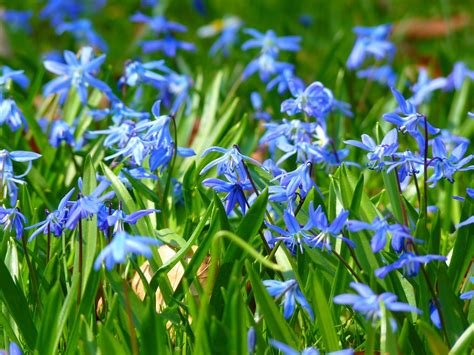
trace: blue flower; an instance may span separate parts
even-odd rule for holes
[[[419,156],[408,150],[404,152],[398,153],[394,153],[392,156],[393,161],[385,161],[384,164],[388,166],[387,171],[388,174],[396,168],[398,169],[399,180],[400,180],[402,187],[408,184],[410,177],[416,174],[420,173],[422,167],[424,163],[423,159]]]
[[[331,244],[331,238],[336,238],[342,240],[354,248],[355,244],[350,240],[342,236],[341,232],[346,222],[349,212],[349,211],[342,210],[330,225],[327,218],[320,204],[315,211],[311,201],[309,210],[310,220],[314,223],[312,227],[318,230],[319,232],[316,236],[312,237],[308,242],[310,246],[319,248],[323,250],[327,249],[330,253],[332,249]]]
[[[95,120],[100,120],[107,116],[111,116],[112,120],[115,124],[119,124],[128,119],[132,119],[143,120],[149,118],[149,113],[145,112],[139,112],[132,109],[128,107],[113,94],[110,97],[110,103],[111,107],[106,109],[98,110],[90,110],[89,113]]]
[[[136,123],[132,121],[126,121],[116,126],[112,126],[104,130],[90,131],[89,134],[93,136],[98,135],[107,135],[103,143],[104,147],[110,147],[116,144],[121,148],[123,148],[131,138],[134,133]]]
[[[283,214],[283,218],[287,231],[277,226],[267,223],[268,227],[279,234],[280,234],[280,237],[276,237],[271,240],[271,244],[274,244],[275,241],[283,241],[288,250],[295,256],[298,246],[302,254],[303,252],[303,244],[309,245],[309,240],[313,237],[310,231],[314,225],[314,221],[310,218],[305,226],[301,227],[299,223],[293,213],[289,210],[285,210]]]
[[[80,52],[79,60],[74,53],[70,51],[64,51],[64,58],[66,63],[48,60],[43,63],[45,67],[48,71],[61,76],[45,84],[43,92],[45,96],[56,93],[60,93],[63,99],[72,87],[76,89],[83,104],[87,103],[88,87],[91,86],[107,94],[111,93],[111,89],[103,82],[92,75],[98,71],[105,59],[105,54],[93,59],[93,49],[90,47],[83,47]]]
[[[331,91],[324,87],[322,83],[318,82],[314,82],[305,89],[297,81],[288,83],[290,90],[295,99],[288,99],[282,102],[281,107],[281,112],[285,112],[289,115],[294,115],[303,111],[308,116],[320,119],[324,119],[329,112],[331,111],[333,103],[333,96]]]
[[[152,251],[149,246],[158,246],[162,244],[159,240],[149,237],[137,236],[133,236],[124,231],[118,231],[114,236],[112,240],[99,254],[94,264],[94,269],[99,270],[104,260],[107,270],[111,270],[115,264],[124,263],[126,260],[127,254],[131,253],[141,255],[143,255],[150,259],[152,255]]]
[[[223,19],[216,20],[209,24],[198,29],[197,33],[199,37],[203,38],[210,37],[220,34],[219,38],[217,40],[212,46],[210,50],[209,54],[213,56],[217,54],[220,51],[222,51],[224,56],[228,56],[232,47],[237,41],[238,33],[243,23],[238,17],[234,16],[230,16]]]
[[[385,58],[392,59],[395,51],[395,47],[387,38],[392,30],[392,25],[387,24],[371,27],[356,27],[352,30],[357,36],[356,42],[348,59],[346,64],[348,68],[352,70],[360,68],[367,57],[373,57],[378,60],[381,60]]]
[[[411,90],[414,94],[409,100],[414,106],[418,106],[423,103],[429,100],[432,92],[436,90],[444,89],[448,82],[446,78],[441,78],[441,77],[431,80],[429,79],[428,74],[426,69],[422,68],[419,71],[418,79],[417,83],[412,86]]]
[[[366,78],[377,82],[385,86],[390,86],[390,87],[394,86],[396,82],[397,76],[393,69],[390,65],[384,65],[379,67],[373,66],[367,68],[362,70],[357,70],[357,78]]]
[[[133,164],[141,166],[143,162],[148,155],[150,151],[150,143],[146,141],[140,136],[136,135],[134,132],[123,147],[118,149],[115,153],[108,156],[103,159],[106,161],[111,160],[120,156],[124,159],[132,158]]]
[[[100,183],[94,190],[90,195],[79,195],[78,200],[73,203],[66,223],[64,227],[71,230],[76,227],[77,223],[82,219],[90,218],[94,215],[98,214],[100,209],[103,204],[103,201],[114,197],[116,192],[111,191],[104,194],[105,190],[110,186],[110,182],[105,181],[101,181]],[[82,186],[82,181],[78,181],[81,188]]]
[[[409,100],[405,100],[401,93],[397,91],[393,86],[391,89],[393,94],[397,101],[401,112],[405,117],[400,116],[397,112],[387,113],[382,116],[386,121],[391,123],[397,125],[401,131],[407,131],[408,133],[416,138],[420,134],[418,130],[419,125],[424,129],[424,124],[425,117],[417,112],[416,108],[413,103]],[[428,134],[435,134],[439,132],[439,129],[432,126],[427,121]]]
[[[114,227],[114,233],[116,233],[124,230],[123,225],[124,223],[131,224],[136,224],[139,219],[150,214],[161,212],[155,209],[150,209],[140,210],[132,213],[128,215],[120,208],[107,216],[106,220],[109,227]]]
[[[62,234],[66,222],[68,217],[70,208],[67,204],[70,204],[70,199],[75,190],[73,187],[62,199],[59,204],[58,209],[50,213],[48,213],[46,219],[24,229],[28,230],[31,229],[36,229],[32,234],[29,239],[30,242],[40,233],[46,234],[51,233],[58,237]]]
[[[285,355],[320,355],[319,351],[313,347],[308,347],[302,350],[301,352],[294,349],[288,345],[273,339],[270,339],[269,342],[271,346],[280,351]],[[353,355],[354,353],[352,349],[344,349],[337,351],[331,352],[327,352],[328,355]]]
[[[158,51],[163,52],[166,56],[171,57],[175,57],[178,50],[191,51],[195,51],[196,49],[194,44],[189,42],[181,41],[177,39],[171,34],[167,34],[163,39],[155,40],[149,40],[140,42],[140,44],[144,53],[150,53]]]
[[[463,300],[471,300],[474,296],[474,290],[470,290],[472,291],[468,291],[461,294],[460,297]],[[474,284],[474,276],[471,276],[470,279],[471,284]]]
[[[19,346],[14,342],[10,342],[9,346],[8,353],[1,350],[0,349],[0,354],[5,355],[22,355],[22,352]]]
[[[290,82],[295,82],[297,86],[304,87],[304,82],[298,77],[294,73],[292,68],[288,68],[280,71],[277,74],[273,79],[268,82],[266,89],[268,91],[272,90],[276,85],[277,90],[280,95],[289,90]]]
[[[383,219],[378,216],[370,223],[354,220],[349,220],[347,223],[347,229],[352,232],[358,232],[362,230],[367,230],[375,232],[371,240],[371,248],[374,253],[379,252],[384,248],[390,236],[392,249],[399,253],[403,248],[405,239],[415,240],[410,234],[410,230],[406,226],[399,224],[389,224],[386,219]]]
[[[237,179],[234,175],[228,174],[224,174],[229,181],[229,182],[224,181],[216,178],[209,178],[204,180],[202,184],[213,189],[219,193],[227,193],[227,194],[222,201],[227,201],[226,208],[226,212],[228,216],[233,210],[235,205],[238,204],[241,209],[243,214],[245,214],[248,203],[244,191],[252,191],[252,185],[248,179],[243,180]]]
[[[152,85],[156,87],[160,87],[166,80],[164,76],[153,71],[154,70],[158,70],[167,73],[171,70],[166,67],[164,60],[160,60],[158,61],[153,61],[145,63],[141,63],[140,61],[132,61],[128,63],[125,68],[125,72],[123,76],[118,80],[119,87],[126,85],[133,87],[143,83]]]
[[[296,303],[298,303],[308,314],[313,321],[314,316],[310,306],[300,289],[298,284],[296,280],[291,279],[286,281],[268,280],[264,280],[263,283],[267,290],[270,295],[277,298],[283,297],[283,301],[284,315],[285,319],[289,319],[293,314],[295,310]]]
[[[396,129],[393,129],[387,133],[380,144],[381,145],[377,145],[373,139],[369,136],[364,133],[361,137],[361,142],[353,140],[344,141],[345,144],[352,145],[370,152],[366,156],[370,162],[369,168],[379,170],[383,169],[385,165],[384,161],[386,157],[391,158],[393,154],[397,151],[398,147],[398,137]]]
[[[254,29],[245,29],[243,32],[253,37],[253,39],[247,40],[242,46],[242,50],[247,50],[253,48],[260,48],[262,53],[269,54],[273,56],[277,55],[280,50],[287,51],[298,51],[300,48],[299,42],[301,41],[301,37],[297,36],[293,36],[277,37],[274,31],[270,30],[269,29],[266,33],[262,33]]]
[[[429,306],[430,318],[431,322],[437,327],[435,328],[441,329],[442,327],[441,321],[439,313],[434,301],[432,300],[429,301]]]
[[[3,230],[6,231],[14,232],[16,239],[20,240],[23,234],[24,225],[27,221],[26,217],[16,208],[5,208],[2,206],[0,206],[0,225],[3,225]]]
[[[32,160],[35,160],[41,157],[41,155],[33,152],[21,151],[15,151],[9,152],[6,150],[0,150],[0,180],[1,184],[0,189],[3,190],[3,199],[5,199],[7,194],[10,196],[10,202],[11,206],[15,206],[17,201],[17,195],[18,189],[16,185],[17,183],[21,184],[25,183],[21,178],[27,175],[31,169],[32,165]],[[21,174],[14,174],[13,161],[20,162],[28,162],[28,168]]]
[[[465,157],[464,156],[467,150],[469,143],[465,142],[459,144],[453,149],[449,157],[448,156],[446,148],[441,139],[437,137],[433,141],[432,148],[433,158],[429,164],[434,167],[434,173],[427,181],[433,184],[430,186],[435,186],[438,181],[444,177],[450,182],[454,182],[453,176],[455,172],[460,171],[474,170],[474,165],[472,165],[465,167],[474,157],[472,154]]]
[[[51,128],[49,134],[49,141],[52,146],[56,148],[64,141],[68,145],[73,146],[75,145],[74,136],[75,127],[70,125],[66,122],[62,120],[56,120],[52,122]]]
[[[468,69],[464,62],[456,62],[453,68],[452,73],[448,76],[446,86],[446,90],[451,90],[455,89],[459,90],[462,86],[466,78],[467,79],[474,80],[474,71]]]
[[[0,102],[0,125],[7,124],[12,131],[17,131],[23,125],[27,128],[27,123],[22,113],[14,100],[9,98],[10,99],[5,99]]]
[[[200,175],[202,175],[212,168],[212,167],[217,166],[217,174],[221,175],[226,173],[232,175],[238,174],[242,179],[246,179],[247,176],[244,165],[244,161],[252,163],[256,165],[260,165],[260,163],[254,159],[244,155],[241,153],[237,146],[227,149],[220,147],[215,146],[207,149],[202,153],[202,157],[203,157],[212,152],[217,152],[225,154],[223,156],[212,161],[208,164],[201,170]]]
[[[242,76],[242,80],[246,79],[258,71],[260,79],[264,82],[268,82],[271,76],[288,70],[293,71],[293,65],[289,63],[277,61],[274,56],[264,53],[258,57],[250,62],[246,67],[243,72]]]
[[[45,6],[40,13],[40,18],[45,19],[49,19],[53,27],[55,27],[62,23],[66,18],[73,19],[77,19],[84,10],[84,3],[79,0],[49,0]]]
[[[0,77],[0,94],[3,94],[4,90],[5,92],[11,80],[24,89],[26,89],[29,84],[29,78],[25,75],[23,70],[14,70],[7,66],[3,66],[1,70],[2,74]]]
[[[308,161],[304,164],[301,164],[298,168],[291,172],[287,172],[280,175],[275,178],[279,180],[281,185],[285,187],[288,198],[294,195],[298,190],[301,198],[305,198],[306,196],[313,187],[322,195],[322,194],[317,186],[314,182],[311,177],[312,163]]]
[[[168,21],[165,16],[161,16],[151,17],[145,15],[139,12],[131,16],[131,21],[138,23],[144,23],[148,25],[150,29],[157,33],[178,32],[186,32],[187,30],[186,26],[183,25],[176,22]]]
[[[32,11],[21,11],[7,10],[3,10],[0,15],[0,19],[10,26],[12,30],[17,31],[22,30],[31,33],[32,28],[31,27],[30,22],[32,15]]]
[[[89,19],[80,19],[73,22],[65,22],[59,25],[56,29],[56,33],[60,35],[66,32],[70,32],[78,42],[79,42],[83,45],[89,45],[97,48],[104,52],[107,51],[107,45],[103,38],[94,30],[92,23]]]
[[[374,273],[378,278],[383,278],[390,272],[397,269],[403,269],[403,274],[407,277],[411,277],[416,276],[419,272],[420,266],[434,260],[446,261],[448,259],[446,257],[439,255],[417,255],[411,252],[403,252],[397,261],[392,264],[376,269]]]
[[[254,116],[257,119],[265,121],[270,121],[271,119],[271,115],[263,109],[263,102],[261,96],[258,92],[252,92],[250,96],[252,106],[255,111]]]
[[[353,294],[342,294],[334,297],[334,303],[337,304],[352,305],[353,309],[364,315],[367,320],[371,320],[373,325],[382,318],[382,313],[381,304],[383,304],[385,308],[393,312],[415,312],[421,315],[422,311],[415,307],[405,303],[397,302],[397,297],[394,293],[385,292],[379,295],[375,294],[368,286],[361,283],[351,282],[350,285],[359,295]],[[390,319],[393,330],[396,330],[396,323],[391,317]]]
[[[165,85],[161,85],[160,99],[163,100],[167,107],[171,106],[170,113],[176,114],[181,105],[185,103],[187,108],[186,114],[188,114],[191,107],[191,98],[189,94],[193,84],[192,78],[187,75],[175,73],[177,72],[170,71],[165,80]],[[171,101],[173,101],[172,106]]]

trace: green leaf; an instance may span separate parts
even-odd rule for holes
[[[449,352],[450,355],[466,354],[470,350],[471,352],[474,344],[474,324],[471,324],[457,340],[450,351]]]
[[[433,329],[430,325],[423,321],[419,320],[417,323],[418,327],[426,338],[428,342],[428,345],[432,354],[437,355],[444,355],[448,354],[449,350],[443,341],[437,333]]]
[[[57,354],[57,345],[55,342],[55,336],[51,335],[62,334],[58,328],[58,320],[61,313],[61,308],[57,305],[63,304],[64,300],[60,292],[60,286],[58,282],[49,291],[43,315],[40,326],[39,335],[37,341],[38,342],[35,349],[41,354]]]
[[[324,290],[318,275],[318,271],[313,270],[310,267],[310,275],[312,275],[311,282],[312,299],[315,303],[313,308],[315,313],[315,318],[321,333],[323,343],[325,344],[326,350],[330,352],[340,350],[339,341],[335,329],[335,325],[331,310],[330,309],[330,304]]]
[[[29,349],[33,350],[35,347],[37,336],[37,329],[33,321],[26,298],[23,292],[13,280],[3,261],[0,261],[0,278],[1,282],[0,293],[1,298],[8,311],[9,315],[12,317],[16,324]]]

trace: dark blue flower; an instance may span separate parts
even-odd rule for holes
[[[379,67],[373,66],[367,68],[362,70],[357,70],[357,78],[366,78],[379,83],[382,85],[389,86],[391,87],[395,85],[397,76],[393,69],[391,65],[384,65]]]
[[[94,30],[92,23],[89,19],[80,19],[73,22],[65,22],[60,24],[56,29],[56,33],[60,35],[66,32],[71,33],[78,42],[82,45],[89,45],[97,48],[104,52],[107,51],[107,45],[103,38]]]
[[[276,85],[277,90],[280,95],[289,90],[290,82],[295,82],[297,86],[304,87],[304,82],[298,77],[294,73],[292,68],[288,68],[282,70],[278,72],[276,76],[267,83],[266,90],[268,91],[272,90]]]
[[[474,165],[472,165],[465,167],[474,157],[472,154],[465,157],[464,156],[467,150],[469,143],[465,142],[458,145],[453,149],[449,157],[446,148],[441,139],[437,137],[433,140],[432,149],[433,158],[429,165],[434,167],[434,173],[427,181],[433,184],[430,186],[435,186],[437,182],[443,178],[445,178],[452,183],[454,180],[453,176],[455,172],[460,171],[474,170]]]
[[[313,228],[319,231],[319,233],[311,238],[308,242],[310,246],[319,248],[323,250],[327,249],[330,253],[332,249],[331,244],[331,238],[341,239],[352,247],[356,245],[350,240],[342,236],[341,232],[346,222],[349,212],[349,211],[342,210],[330,225],[327,218],[327,217],[320,204],[314,211],[311,201],[309,211],[310,219],[313,225]]]
[[[22,113],[13,99],[8,98],[1,101],[0,104],[0,126],[6,123],[12,131],[16,131],[23,126],[24,126],[26,130],[27,123]]]
[[[143,120],[149,118],[149,113],[145,112],[139,112],[132,109],[128,107],[113,94],[110,97],[110,103],[111,107],[109,108],[98,110],[90,110],[89,113],[95,120],[100,120],[107,116],[111,116],[112,120],[115,124],[120,124],[125,120],[132,119]]]
[[[140,210],[132,213],[128,215],[120,208],[108,215],[106,219],[107,221],[107,225],[114,228],[114,233],[124,230],[123,225],[124,223],[131,224],[136,224],[139,219],[150,214],[161,212],[155,209],[150,209]]]
[[[170,69],[166,67],[164,60],[160,60],[158,61],[153,61],[145,63],[141,63],[140,61],[132,61],[127,64],[125,68],[125,72],[123,76],[118,80],[119,87],[126,84],[127,85],[133,87],[143,83],[152,85],[156,87],[160,87],[167,79],[161,74],[157,73],[152,70],[158,70],[162,72],[166,73],[170,72]]]
[[[66,19],[77,19],[81,13],[85,10],[84,2],[80,0],[48,0],[46,5],[40,13],[40,18],[49,19],[53,27],[56,27]]]
[[[100,183],[94,190],[90,195],[84,195],[80,194],[78,200],[73,203],[66,223],[64,227],[71,230],[76,227],[77,223],[82,219],[90,218],[93,216],[98,214],[100,209],[103,204],[103,201],[115,197],[115,191],[104,193],[106,189],[110,186],[110,182],[105,181],[101,181]],[[80,188],[82,185],[82,181],[79,181]]]
[[[297,303],[305,310],[313,321],[314,316],[310,306],[300,289],[298,284],[296,280],[279,281],[275,280],[264,280],[263,283],[270,295],[278,298],[283,297],[283,301],[284,315],[285,319],[289,319],[293,314]]]
[[[454,66],[451,74],[447,77],[446,90],[451,90],[455,89],[459,90],[462,86],[466,78],[467,79],[474,80],[474,71],[468,69],[464,62],[456,62]]]
[[[23,234],[24,226],[27,222],[26,217],[16,208],[5,208],[2,206],[0,206],[0,225],[3,225],[3,230],[5,231],[14,232],[16,239],[20,240]]]
[[[74,135],[75,127],[70,125],[66,122],[62,120],[56,120],[52,122],[49,134],[49,140],[50,144],[54,147],[58,147],[63,141],[68,145],[73,146],[75,145]]]
[[[367,157],[369,161],[369,168],[374,169],[380,170],[384,168],[385,164],[384,163],[385,158],[391,158],[393,154],[397,151],[398,147],[398,135],[396,129],[393,129],[387,133],[380,144],[381,145],[377,145],[375,141],[369,136],[364,133],[361,137],[361,142],[353,140],[344,141],[345,144],[349,144],[368,151]]]
[[[382,250],[385,246],[390,236],[391,242],[391,246],[396,252],[400,252],[404,245],[405,239],[415,240],[410,234],[410,230],[406,226],[399,224],[389,224],[386,219],[383,219],[378,216],[370,223],[354,220],[349,220],[347,223],[347,229],[352,232],[358,232],[362,230],[367,230],[375,232],[371,240],[371,248],[374,253]]]
[[[348,68],[353,70],[360,68],[367,57],[373,57],[378,60],[386,58],[390,60],[392,59],[395,51],[395,47],[387,38],[392,30],[392,25],[387,24],[371,27],[356,27],[352,30],[357,36],[356,42],[348,59],[346,64]]]
[[[418,81],[411,87],[411,91],[415,94],[408,100],[415,106],[418,106],[423,103],[428,101],[431,96],[432,92],[437,90],[444,89],[448,82],[446,78],[441,77],[433,79],[429,79],[427,71],[424,67],[419,70]]]
[[[187,31],[186,26],[172,21],[168,21],[165,16],[149,17],[139,12],[130,17],[132,22],[143,23],[148,24],[149,28],[158,34],[160,33],[177,32],[183,32]]]
[[[18,189],[16,185],[17,183],[22,184],[26,183],[21,178],[27,175],[31,169],[32,165],[32,161],[41,157],[41,155],[33,152],[23,151],[13,151],[9,152],[6,149],[0,150],[0,180],[1,184],[0,188],[3,192],[3,199],[5,199],[8,193],[11,206],[15,206],[17,201],[17,195]],[[15,174],[13,167],[13,161],[20,162],[28,162],[28,168],[21,174]]]
[[[149,237],[137,236],[133,236],[124,231],[118,231],[114,236],[112,240],[99,254],[94,264],[94,269],[99,270],[104,260],[107,270],[111,270],[115,264],[125,263],[127,255],[130,253],[142,255],[150,259],[152,255],[152,251],[149,246],[158,246],[162,244],[159,240]]]
[[[400,256],[398,260],[392,264],[376,269],[374,273],[378,278],[383,278],[390,272],[397,269],[403,269],[403,274],[407,277],[411,277],[416,276],[419,272],[420,266],[434,260],[446,261],[448,259],[446,257],[439,255],[417,255],[411,252],[403,252]]]
[[[0,77],[0,94],[6,91],[11,80],[16,83],[25,90],[29,84],[29,78],[25,75],[23,70],[14,70],[9,67],[5,65],[1,68],[2,74]]]
[[[214,36],[220,34],[218,38],[211,48],[209,54],[212,56],[216,55],[221,50],[224,56],[226,56],[229,54],[231,49],[237,41],[238,37],[238,33],[243,23],[238,17],[234,16],[230,16],[223,19],[216,20],[209,24],[198,29],[197,33],[199,37],[205,38]]]
[[[301,198],[305,198],[311,189],[314,188],[321,194],[320,190],[314,182],[311,177],[312,163],[307,161],[305,164],[301,164],[298,168],[293,171],[284,173],[274,178],[279,180],[281,185],[285,187],[288,198],[294,195],[298,191]]]
[[[381,304],[383,304],[385,308],[393,312],[415,312],[421,315],[421,310],[415,307],[405,303],[397,302],[397,297],[394,293],[385,292],[379,295],[375,294],[368,286],[361,283],[351,282],[350,285],[360,295],[352,294],[342,294],[334,297],[334,303],[339,304],[352,305],[353,309],[364,315],[367,320],[371,320],[373,325],[382,318],[382,313]],[[396,323],[391,317],[390,319],[393,330],[396,330]]]
[[[274,56],[264,53],[258,57],[250,62],[246,67],[242,75],[242,80],[246,79],[258,71],[260,78],[263,82],[267,82],[270,80],[271,76],[285,71],[286,70],[293,71],[293,65],[289,63],[277,61]]]
[[[431,322],[437,327],[435,328],[441,329],[442,327],[441,321],[439,313],[434,301],[432,300],[429,301],[429,306],[430,318]]]
[[[208,164],[201,170],[200,175],[202,175],[212,168],[212,167],[217,166],[217,174],[220,175],[227,173],[227,174],[232,175],[238,174],[242,179],[246,179],[247,177],[244,165],[244,161],[252,163],[256,165],[260,165],[260,163],[254,159],[249,157],[242,154],[238,148],[239,147],[234,146],[230,149],[226,149],[221,147],[214,146],[207,149],[202,153],[202,157],[203,157],[212,152],[216,152],[223,153],[223,156],[212,161]]]
[[[266,33],[262,33],[254,29],[245,29],[243,32],[253,37],[253,39],[247,40],[242,46],[242,50],[247,50],[253,48],[260,48],[262,53],[269,54],[275,56],[280,50],[287,51],[298,51],[300,48],[299,42],[301,41],[301,37],[297,36],[293,36],[277,37],[274,31],[270,30],[269,29]]]
[[[90,47],[83,47],[80,52],[79,60],[74,53],[70,51],[64,51],[64,55],[65,63],[47,60],[43,63],[46,69],[51,72],[61,76],[45,84],[43,92],[45,96],[56,93],[60,93],[63,99],[72,87],[76,89],[83,104],[87,103],[88,89],[91,86],[107,94],[112,90],[103,82],[92,75],[97,72],[102,64],[105,60],[105,54],[93,59],[93,49]]]
[[[271,115],[263,109],[263,102],[261,96],[258,92],[252,92],[250,96],[252,106],[255,111],[254,116],[257,119],[265,121],[270,121],[271,119]]]
[[[158,51],[163,52],[166,56],[171,57],[175,57],[178,50],[191,51],[195,51],[196,49],[194,44],[189,42],[181,41],[177,39],[171,34],[167,34],[163,39],[155,40],[148,40],[140,42],[140,44],[144,53],[150,53]]]
[[[243,214],[245,214],[247,207],[248,202],[244,191],[252,191],[252,185],[248,179],[244,180],[237,179],[234,175],[229,174],[225,174],[226,178],[230,181],[225,181],[215,178],[209,178],[204,180],[202,184],[213,189],[219,193],[224,193],[228,194],[224,197],[223,201],[227,201],[226,206],[226,212],[228,216],[233,210],[237,203],[240,207]]]
[[[0,15],[0,19],[4,21],[12,30],[17,31],[22,30],[30,33],[32,28],[31,27],[30,22],[32,15],[32,11],[21,11],[7,10],[3,10]]]
[[[303,254],[303,244],[309,245],[309,242],[313,236],[310,231],[314,226],[314,221],[310,218],[306,224],[306,225],[302,227],[292,212],[286,209],[283,214],[283,218],[287,231],[275,225],[267,223],[268,227],[281,236],[273,238],[270,242],[272,245],[276,241],[283,241],[285,245],[292,254],[295,255],[298,247]]]
[[[48,213],[46,219],[24,229],[28,230],[31,229],[37,229],[30,235],[29,241],[32,241],[37,235],[41,233],[46,234],[51,233],[58,237],[62,234],[66,222],[69,214],[70,206],[67,205],[70,204],[70,199],[75,190],[73,187],[62,199],[59,204],[58,209],[50,213]]]
[[[315,82],[308,86],[306,89],[296,81],[288,83],[290,90],[295,99],[288,99],[282,102],[281,107],[281,112],[285,112],[289,115],[294,115],[303,112],[308,116],[320,119],[324,119],[329,112],[331,111],[333,103],[333,96],[331,91],[325,88],[323,84],[319,82]]]
[[[461,294],[460,297],[463,300],[471,300],[474,296],[474,290],[469,290],[471,291],[467,291]],[[474,276],[471,276],[469,279],[471,284],[474,284]]]

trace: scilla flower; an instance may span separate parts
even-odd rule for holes
[[[273,297],[283,297],[283,303],[284,315],[285,319],[289,319],[293,314],[295,310],[296,303],[298,303],[308,314],[313,321],[314,316],[310,306],[300,289],[298,284],[296,280],[279,281],[277,280],[264,280],[263,283],[269,293]]]
[[[114,236],[112,240],[99,254],[94,264],[95,270],[99,270],[104,260],[107,269],[111,270],[115,264],[124,263],[126,260],[127,254],[131,253],[136,254],[143,255],[149,259],[152,255],[152,251],[149,246],[158,246],[162,244],[159,240],[149,237],[133,236],[124,231],[118,231]]]

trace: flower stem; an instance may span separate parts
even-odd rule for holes
[[[128,287],[126,279],[125,278],[123,279],[124,295],[127,315],[130,334],[132,350],[132,354],[134,355],[138,355],[139,354],[137,338],[133,322],[132,316],[131,303],[130,303]]]
[[[425,134],[424,141],[424,194],[424,204],[423,209],[425,221],[425,225],[426,223],[428,207],[428,186],[427,182],[428,178],[427,174],[428,164],[428,126],[427,119],[426,115],[423,116],[424,120],[424,136]]]
[[[354,277],[358,282],[362,283],[363,281],[357,274],[354,270],[341,255],[334,250],[332,250],[332,252],[343,264]]]
[[[83,260],[83,237],[82,220],[79,220],[79,224],[78,222],[79,228],[78,232],[79,246],[79,267],[78,265],[79,271],[78,269],[79,275],[79,280],[78,289],[77,304],[79,305],[81,300],[82,286],[82,280]]]
[[[31,279],[32,286],[33,292],[37,297],[38,295],[38,282],[36,277],[36,273],[32,265],[31,260],[28,253],[27,247],[27,243],[26,238],[24,234],[22,234],[21,238],[22,246],[25,258]]]
[[[174,131],[173,154],[170,166],[169,166],[167,178],[165,186],[163,193],[162,202],[163,207],[165,207],[166,206],[167,198],[170,188],[172,175],[175,164],[177,153],[178,142],[177,133],[177,127],[176,122],[174,114],[170,115],[171,121],[173,124]],[[166,226],[166,221],[164,221],[164,222]],[[165,208],[162,209],[165,210]],[[170,208],[171,210],[171,205]]]

